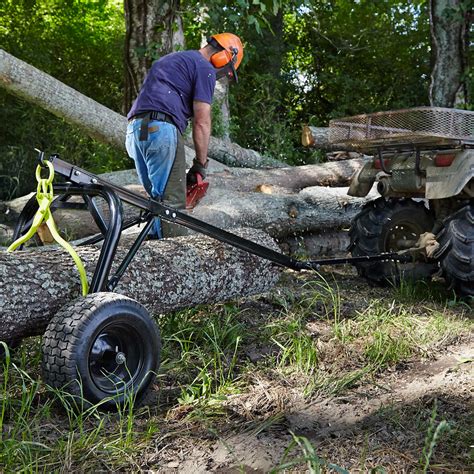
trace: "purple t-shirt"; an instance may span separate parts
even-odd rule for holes
[[[148,111],[156,111],[165,113],[171,116],[181,133],[185,131],[189,118],[193,117],[193,99],[211,104],[216,80],[215,68],[196,49],[168,54],[154,62],[147,75],[139,94],[127,116],[129,119],[135,115]]]

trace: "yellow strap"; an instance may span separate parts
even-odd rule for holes
[[[38,182],[36,199],[37,199],[39,207],[33,219],[33,223],[27,233],[15,241],[7,248],[7,252],[11,252],[29,240],[37,231],[42,222],[45,222],[56,242],[69,252],[75,263],[79,272],[83,296],[87,295],[89,289],[85,269],[81,259],[71,245],[60,236],[56,227],[50,208],[51,203],[54,197],[52,182],[54,178],[54,168],[52,162],[45,161],[49,169],[49,174],[48,178],[41,178],[41,166],[38,165],[36,171],[36,178]]]

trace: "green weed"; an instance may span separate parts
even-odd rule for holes
[[[428,472],[432,456],[434,452],[435,448],[441,437],[443,433],[450,430],[450,425],[444,420],[443,420],[436,424],[437,412],[437,405],[436,400],[430,418],[428,430],[426,434],[424,446],[420,460],[420,464],[421,470],[424,473]]]
[[[425,354],[434,346],[443,342],[466,329],[469,325],[468,321],[461,318],[454,318],[444,313],[426,309],[427,314],[420,314],[412,308],[392,302],[388,304],[380,300],[374,300],[364,312],[359,312],[354,319],[343,321],[334,333],[342,343],[363,346],[363,353],[368,363],[372,364],[376,368],[380,368],[400,362],[417,353]]]
[[[291,372],[299,372],[307,375],[313,373],[317,365],[318,359],[318,355],[314,340],[307,332],[304,318],[291,312],[284,320],[267,325],[269,339],[281,350],[277,357],[277,365],[281,368],[285,368]]]
[[[276,473],[300,466],[306,464],[307,469],[310,474],[319,474],[327,471],[328,470],[336,472],[340,474],[349,474],[349,471],[341,467],[326,461],[318,456],[314,448],[308,439],[303,436],[298,436],[291,432],[290,431],[293,439],[285,451],[282,460],[278,466],[271,470],[271,473]],[[289,455],[293,452],[295,448],[299,448],[301,455],[290,460]]]
[[[165,323],[164,351],[171,357],[175,357],[180,363],[174,365],[173,373],[178,377],[181,387],[180,404],[196,404],[220,397],[235,390],[238,380],[234,372],[238,358],[238,350],[242,341],[243,327],[235,320],[236,308],[230,305],[223,305],[220,312],[205,314],[196,309],[177,313]]]
[[[300,306],[305,314],[317,314],[325,319],[333,325],[335,331],[337,332],[341,318],[341,295],[336,281],[334,279],[331,283],[323,276],[317,273],[317,279],[309,281],[303,285],[306,295],[300,302]]]

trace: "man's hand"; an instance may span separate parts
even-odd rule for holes
[[[204,165],[196,158],[194,158],[192,166],[188,172],[186,178],[186,183],[188,187],[197,183],[197,173],[201,176],[204,181],[207,175],[207,171],[208,159]]]

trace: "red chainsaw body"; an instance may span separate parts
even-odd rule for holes
[[[196,206],[196,205],[205,195],[209,186],[209,182],[204,182],[201,175],[197,173],[196,175],[197,181],[196,183],[187,187],[186,204],[186,209],[191,209]]]

